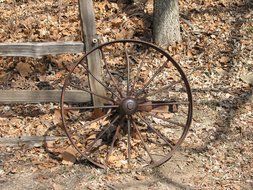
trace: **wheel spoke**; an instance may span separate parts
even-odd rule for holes
[[[79,107],[71,107],[73,106],[67,107],[63,107],[64,110],[78,110],[93,109],[106,108],[110,108],[108,109],[113,108],[117,108],[120,106],[116,105],[105,105],[103,106],[93,106]]]
[[[137,126],[133,120],[132,123],[132,124],[135,129],[136,130],[139,137],[144,147],[144,148],[148,154],[150,158],[152,163],[156,163],[155,162],[151,154],[149,149],[144,141],[142,136]]]
[[[130,141],[131,137],[131,124],[129,116],[127,119],[128,136],[128,163],[130,166],[131,156],[131,139]]]
[[[90,73],[90,69],[89,71],[88,66],[86,66],[83,62],[83,60],[81,60],[80,63],[92,77],[105,88],[109,91],[115,96],[120,99],[121,99],[120,96],[119,96],[112,91],[114,90],[112,90],[102,82],[98,79],[96,79],[98,78],[94,76],[94,73],[93,75],[91,71]]]
[[[176,112],[172,112],[168,110],[169,111],[157,110],[151,110],[150,112],[157,114],[161,113],[160,114],[166,113],[164,114],[170,113],[174,113]],[[144,111],[146,111],[145,109]]]
[[[121,125],[119,125],[116,130],[115,134],[114,134],[112,142],[110,148],[109,152],[107,153],[106,160],[105,162],[108,163],[109,158],[113,151],[114,146],[115,142],[117,139],[118,138],[121,127]]]
[[[152,106],[156,106],[171,105],[187,105],[190,103],[187,101],[183,102],[185,101],[180,102],[174,101],[167,101],[169,102],[154,103],[149,103],[139,104],[138,107]]]
[[[160,119],[171,124],[179,126],[183,128],[185,127],[185,125],[181,123],[169,120],[170,119],[163,118],[149,112],[146,112],[146,114],[147,114],[158,119]]]
[[[126,43],[124,43],[124,50],[126,59],[125,57],[126,61],[127,69],[127,96],[131,95],[130,94],[129,92],[130,86],[130,64],[128,52],[126,47]]]
[[[147,97],[154,95],[158,93],[160,93],[172,87],[181,82],[181,80],[179,81],[175,81],[175,82],[164,87],[160,89],[158,89],[153,92],[148,93],[143,96],[144,97],[140,97],[140,99],[145,99]]]
[[[86,153],[89,153],[90,152],[92,148],[99,139],[104,135],[106,131],[108,131],[111,126],[118,120],[120,116],[116,116],[112,122],[110,123],[108,127],[101,132],[91,144],[88,148],[87,147]]]
[[[70,82],[70,86],[71,86],[78,89],[86,92],[99,97],[114,103],[116,102],[112,99],[101,95],[100,95],[93,92],[89,90],[85,89],[82,88],[75,85],[71,83]]]
[[[158,75],[167,64],[169,62],[167,61],[161,66],[160,67],[160,68],[156,70],[156,71],[146,84],[145,84],[143,88],[136,93],[135,95],[138,96],[143,92],[144,92],[144,91],[150,84],[154,79],[157,75],[158,77]]]
[[[162,134],[154,128],[152,127],[150,123],[146,120],[139,114],[136,115],[154,132],[162,139],[166,142],[171,149],[173,148],[173,145],[171,143],[172,141],[168,139]]]
[[[121,97],[122,99],[123,96],[121,91],[115,79],[112,75],[110,71],[109,72],[108,63],[106,60],[104,53],[102,49],[100,49],[101,55],[102,55],[102,59],[104,60],[106,70],[110,77],[113,83]]]
[[[137,70],[136,77],[135,75],[134,79],[130,93],[132,95],[135,89],[135,86],[137,82],[139,77],[140,77],[141,68],[142,68],[144,64],[143,60],[140,64],[140,66],[137,61],[137,60],[134,59],[134,60],[139,66]],[[146,57],[148,50],[146,50],[144,54],[144,57]]]

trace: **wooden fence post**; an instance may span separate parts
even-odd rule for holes
[[[92,0],[79,0],[79,9],[81,21],[82,31],[83,40],[85,44],[85,48],[86,52],[94,48],[97,44],[98,43],[96,31],[95,15],[94,11],[93,2]],[[96,51],[87,57],[88,67],[91,73],[98,79],[103,82],[102,79],[102,65],[100,53]],[[90,75],[89,76],[89,82],[92,93],[93,92],[100,95],[104,96],[106,95],[104,87],[99,83]],[[94,106],[104,105],[103,104],[105,100],[93,95],[92,97],[93,101]]]

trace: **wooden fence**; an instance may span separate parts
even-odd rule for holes
[[[86,52],[90,50],[96,46],[98,42],[97,38],[96,29],[95,18],[92,0],[79,0],[79,6],[80,18],[82,29],[82,42],[55,42],[13,43],[0,43],[0,56],[11,56],[28,57],[32,57],[36,58],[51,54],[51,55],[55,55],[67,53],[77,53]],[[0,90],[0,104],[25,103],[35,103],[56,102],[60,102],[60,97],[61,91],[47,91],[43,90],[33,91],[24,91],[20,90],[16,91],[12,90]],[[102,105],[102,100],[97,97],[90,97],[90,95],[83,91],[72,91],[67,93],[66,101],[78,102],[89,101],[92,99],[95,105]],[[88,56],[88,65],[89,69],[96,78],[101,79],[101,59],[99,53],[94,53]],[[102,95],[106,93],[102,85],[95,81],[93,77],[89,77],[89,81],[91,89],[94,93]]]

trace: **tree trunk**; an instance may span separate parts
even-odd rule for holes
[[[181,40],[180,30],[179,15],[179,9],[178,0],[155,0],[154,3],[154,24],[153,31],[155,43],[161,46],[167,46]]]

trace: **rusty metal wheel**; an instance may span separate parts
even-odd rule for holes
[[[192,97],[190,87],[186,77],[179,65],[165,51],[154,45],[146,42],[135,40],[119,40],[100,45],[85,55],[73,68],[66,78],[62,92],[61,103],[61,111],[63,124],[65,131],[71,142],[83,158],[102,168],[136,168],[149,166],[154,167],[162,164],[169,160],[186,137],[188,131],[192,120]],[[103,106],[96,106],[91,103],[80,103],[76,104],[70,103],[66,100],[64,95],[69,90],[80,90],[92,96],[96,96],[104,100]],[[88,69],[86,62],[87,56],[97,51],[101,54],[103,65],[103,77],[99,79],[93,76]],[[105,88],[106,94],[96,94],[89,88],[88,77],[92,77],[98,83]]]

